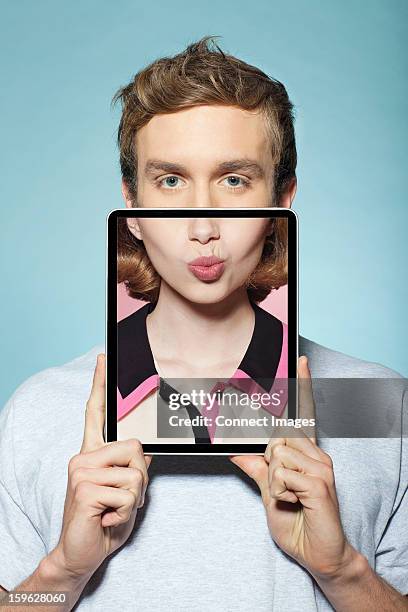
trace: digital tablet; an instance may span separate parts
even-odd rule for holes
[[[107,442],[132,438],[139,439],[146,454],[263,454],[269,440],[282,425],[291,425],[297,417],[298,303],[298,225],[296,213],[286,208],[197,208],[127,208],[112,211],[107,217],[106,350],[106,404],[105,437]]]

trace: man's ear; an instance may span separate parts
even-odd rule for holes
[[[290,208],[293,201],[295,197],[297,188],[297,180],[294,176],[289,182],[281,196],[279,203],[280,207]]]
[[[132,208],[132,199],[130,195],[130,191],[128,186],[125,180],[122,178],[121,186],[121,190],[124,201],[127,208]]]
[[[138,239],[142,241],[142,237],[138,219],[134,218],[127,218],[127,223],[129,231]],[[127,208],[133,208],[132,201],[129,188],[125,180],[122,179],[121,189],[124,200]]]

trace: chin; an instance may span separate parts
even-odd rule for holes
[[[185,299],[195,304],[214,304],[219,303],[226,299],[231,293],[231,291],[228,291],[224,288],[217,288],[208,284],[202,287],[199,291],[190,292],[187,294],[182,294]]]

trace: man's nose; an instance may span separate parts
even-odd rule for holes
[[[190,206],[193,207],[204,208],[208,208],[216,205],[213,198],[212,198],[210,186],[207,181],[196,182],[193,191]]]
[[[219,228],[218,219],[213,219],[206,217],[208,218],[194,218],[190,219],[189,224],[189,240],[196,240],[203,244],[205,244],[211,240],[218,239],[220,235]]]

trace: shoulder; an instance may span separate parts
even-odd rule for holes
[[[365,360],[357,358],[319,344],[302,336],[299,336],[299,355],[307,355],[309,362],[309,366],[312,377],[333,378],[404,378],[400,373],[379,363]]]
[[[407,379],[394,370],[379,363],[363,360],[326,347],[301,336],[299,340],[299,355],[307,355],[313,383],[313,391],[316,403],[316,410],[323,432],[334,432],[343,432],[346,437],[359,437],[386,438],[388,444],[390,437],[401,438],[401,425],[407,399]]]
[[[14,392],[0,412],[0,427],[2,442],[7,437],[13,435],[17,443],[40,445],[51,435],[54,440],[58,437],[62,441],[72,436],[76,444],[78,440],[78,426],[82,431],[85,405],[89,396],[97,354],[105,350],[103,345],[96,345],[86,353],[60,365],[47,368],[27,378]]]
[[[357,358],[321,345],[300,335],[299,340],[299,355],[306,355],[309,360],[320,440],[332,452],[337,452],[343,448],[349,454],[356,450],[370,456],[371,465],[390,472],[390,482],[397,474],[406,484],[408,472],[408,438],[406,432],[408,413],[408,390],[407,379],[398,372],[382,364]],[[375,443],[375,460],[373,456],[373,443]],[[354,450],[348,450],[351,443]]]
[[[62,395],[72,395],[70,396],[82,395],[89,382],[89,374],[94,370],[97,354],[105,350],[103,345],[97,345],[85,353],[61,365],[49,367],[34,374],[25,380],[15,391],[11,397],[15,405],[28,404],[36,404],[38,400],[50,399],[54,400],[58,398]]]

